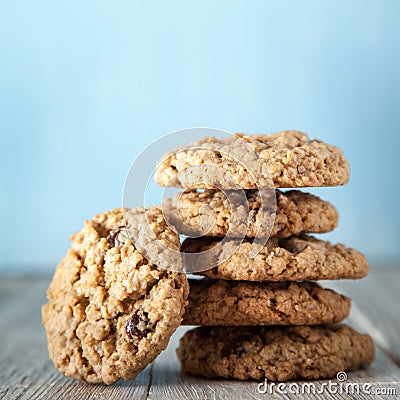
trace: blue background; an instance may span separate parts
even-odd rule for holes
[[[0,6],[0,69],[1,201],[0,266],[1,271],[51,271],[69,246],[69,235],[80,228],[83,219],[121,204],[123,183],[131,163],[145,146],[168,132],[192,126],[210,126],[233,132],[268,133],[286,129],[298,129],[343,148],[352,166],[352,180],[346,187],[313,190],[338,206],[341,216],[339,229],[325,237],[357,247],[366,253],[377,266],[400,257],[399,199],[400,55],[400,1],[208,1],[196,2],[76,1],[60,2],[40,1],[3,1]]]

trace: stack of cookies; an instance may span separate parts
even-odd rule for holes
[[[277,381],[299,378],[314,379],[332,377],[340,371],[353,370],[373,361],[374,351],[372,339],[339,322],[349,315],[351,303],[349,298],[321,286],[314,281],[322,280],[363,278],[368,272],[368,262],[362,254],[341,244],[333,245],[308,234],[329,232],[337,226],[338,215],[334,206],[314,195],[301,191],[280,189],[344,185],[349,180],[349,166],[340,149],[317,140],[311,140],[302,132],[287,131],[272,135],[235,135],[226,139],[207,138],[190,146],[169,154],[160,164],[156,173],[156,181],[163,186],[182,187],[186,190],[165,203],[164,208],[180,234],[197,231],[202,235],[186,238],[181,249],[187,254],[204,254],[214,249],[211,256],[200,258],[202,265],[190,266],[190,272],[196,271],[196,279],[190,279],[189,303],[183,317],[183,324],[201,326],[186,333],[179,343],[178,354],[183,371],[199,376],[244,379],[267,379]],[[260,189],[264,190],[265,175],[273,182],[277,206],[272,210],[261,206]],[[232,199],[240,192],[245,195],[247,205],[232,205]],[[252,172],[247,172],[236,155],[243,159],[251,159]],[[253,244],[261,239],[264,246],[252,255]],[[239,224],[235,215],[243,215],[243,209],[247,212],[244,231],[242,218]],[[263,229],[266,213],[273,224]],[[241,146],[248,147],[250,155],[236,149]],[[198,226],[206,224],[207,232]]]
[[[163,186],[183,187],[187,190],[160,207],[117,209],[96,215],[71,237],[71,246],[57,268],[47,293],[48,301],[42,308],[43,323],[46,330],[49,354],[57,369],[64,374],[88,382],[110,384],[120,379],[133,379],[166,348],[172,334],[181,323],[200,327],[187,332],[181,340],[178,352],[183,371],[202,376],[283,381],[288,379],[333,377],[339,371],[351,370],[372,362],[374,350],[370,337],[338,323],[350,313],[350,299],[318,285],[315,280],[363,278],[368,272],[368,264],[364,256],[355,250],[313,238],[307,234],[328,232],[337,226],[338,214],[333,206],[313,195],[296,190],[284,191],[279,189],[343,185],[349,178],[349,166],[338,148],[310,139],[305,134],[291,131],[268,136],[235,135],[223,140],[209,138],[170,154],[160,163],[155,178]],[[181,249],[184,253],[183,260],[187,271],[196,273],[189,283],[182,269]],[[191,235],[181,246],[178,232]]]

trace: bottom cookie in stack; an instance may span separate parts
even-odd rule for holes
[[[364,335],[345,325],[317,325],[315,326],[293,326],[213,327],[200,327],[187,332],[181,339],[177,352],[183,372],[210,378],[218,377],[231,378],[242,380],[253,379],[259,380],[265,378],[272,381],[284,381],[297,378],[314,379],[334,377],[339,371],[348,371],[357,369],[364,365],[372,362],[374,357],[374,348],[372,340],[368,335]]]

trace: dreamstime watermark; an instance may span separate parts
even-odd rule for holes
[[[392,386],[377,386],[379,383],[371,383],[347,382],[347,374],[342,371],[337,373],[336,377],[336,381],[330,380],[321,383],[311,382],[279,382],[281,383],[270,382],[266,379],[257,385],[257,389],[258,393],[271,395],[276,394],[280,394],[285,395],[289,394],[300,395],[314,395],[326,393],[336,395],[356,395],[360,394],[373,395],[397,396],[397,389]]]

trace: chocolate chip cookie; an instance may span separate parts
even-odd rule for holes
[[[285,325],[305,325],[335,323],[341,321],[349,315],[351,303],[350,299],[331,290],[322,288],[318,284],[309,282],[264,282],[260,283],[239,281],[230,281],[203,279],[198,280],[190,279],[189,284],[190,288],[189,303],[186,308],[183,320],[183,325],[218,326]]]
[[[311,379],[328,378],[334,377],[339,371],[350,371],[372,362],[374,358],[374,344],[368,335],[361,334],[346,325],[327,325],[325,326],[263,327],[200,327],[186,333],[181,339],[177,353],[181,363],[182,371],[189,374],[212,378],[216,377],[233,378],[242,380],[253,379],[259,380],[265,378],[271,381],[284,381],[299,378]]]
[[[160,208],[152,207],[147,210],[140,208],[129,210],[118,209],[95,216],[92,221],[86,221],[81,231],[73,235],[71,247],[57,268],[47,293],[48,301],[42,308],[43,323],[46,330],[50,357],[59,371],[66,375],[92,383],[112,383],[122,378],[126,380],[135,378],[167,345],[171,335],[181,323],[188,294],[188,283],[185,274],[158,268],[140,253],[132,242],[126,228],[124,213],[132,224],[137,218],[145,215],[156,236],[172,249],[179,250],[179,238],[177,233],[166,225]],[[142,235],[141,242],[151,248],[153,240]]]

